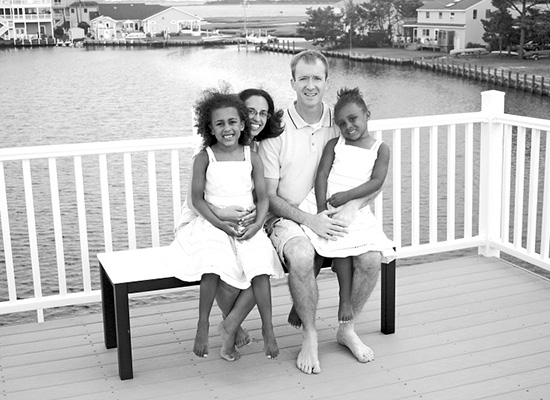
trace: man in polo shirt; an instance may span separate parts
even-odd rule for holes
[[[345,234],[356,210],[364,206],[371,199],[363,199],[350,202],[336,210],[322,212],[314,215],[301,211],[298,206],[314,185],[316,170],[327,142],[340,134],[333,122],[333,110],[322,101],[328,82],[328,64],[326,58],[318,51],[304,51],[293,57],[291,64],[292,79],[291,83],[297,97],[295,103],[285,110],[285,131],[278,137],[261,141],[259,152],[263,163],[270,202],[270,211],[266,223],[267,232],[281,259],[289,271],[289,285],[294,305],[289,316],[289,324],[303,328],[302,348],[296,363],[299,369],[308,374],[321,372],[318,354],[318,343],[315,319],[318,297],[318,290],[315,278],[319,271],[322,262],[300,225],[306,225],[322,237],[333,240]],[[355,257],[352,290],[352,305],[355,318],[360,313],[377,280],[381,260],[371,253],[367,255]],[[337,337],[339,343],[348,347],[359,361],[368,362],[374,358],[372,350],[361,341],[354,331],[354,321],[339,326]]]

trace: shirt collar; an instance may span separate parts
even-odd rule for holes
[[[296,109],[296,102],[294,102],[287,110],[290,120],[294,125],[295,129],[299,129],[303,128],[307,126],[311,126],[313,125],[306,123],[298,113]],[[323,102],[322,104],[323,108],[323,112],[321,118],[321,127],[332,127],[333,123],[332,109]]]

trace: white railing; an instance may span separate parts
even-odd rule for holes
[[[194,139],[189,137],[70,145],[0,149],[0,201],[1,239],[0,268],[6,272],[0,276],[0,314],[37,310],[39,322],[44,320],[43,309],[99,301],[99,280],[95,255],[99,252],[170,244],[185,190]],[[550,271],[550,166],[547,142],[550,138],[550,121],[504,114],[504,92],[489,91],[482,94],[482,111],[472,113],[371,121],[370,130],[389,144],[392,152],[392,159],[384,193],[375,201],[375,211],[389,236],[393,238],[401,258],[477,247],[482,255],[497,256],[503,252]]]

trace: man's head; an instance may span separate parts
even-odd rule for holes
[[[299,106],[309,107],[316,107],[321,105],[325,90],[328,83],[328,64],[327,60],[320,52],[308,50],[300,53],[293,57],[291,64],[292,77],[291,84],[297,95],[297,101]]]

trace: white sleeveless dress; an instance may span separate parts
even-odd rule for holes
[[[255,276],[266,274],[276,278],[282,278],[284,273],[277,254],[262,228],[254,237],[244,241],[228,235],[223,231],[215,227],[200,215],[177,230],[175,240],[171,243],[170,265],[176,265],[175,277],[187,282],[199,281],[204,273],[218,274],[222,280],[230,285],[239,289],[247,289]],[[207,202],[220,208],[236,205],[247,207],[253,205],[253,196],[252,165],[250,159],[250,146],[244,146],[244,161],[228,161],[218,162],[211,148],[206,148],[209,159],[207,170],[204,197]]]
[[[396,258],[393,242],[388,239],[378,224],[376,219],[369,206],[364,206],[359,212],[348,228],[348,232],[345,236],[333,241],[321,238],[309,228],[301,225],[306,234],[310,239],[317,253],[325,257],[340,258],[359,255],[371,251],[380,251],[384,262],[389,262]],[[378,150],[382,142],[378,140],[368,149],[346,145],[344,136],[340,136],[334,149],[335,157],[327,182],[327,198],[336,193],[349,190],[362,184],[371,179],[374,166],[378,154]],[[314,188],[298,207],[303,210],[312,214],[317,214],[317,207]],[[329,209],[333,208],[328,204]]]

